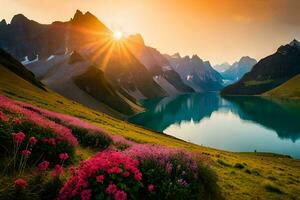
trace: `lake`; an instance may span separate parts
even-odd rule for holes
[[[171,97],[144,100],[140,103],[148,110],[129,118],[129,122],[137,124],[193,143],[214,148],[237,152],[269,152],[287,155],[300,159],[300,101],[294,101],[272,100],[260,97],[229,97],[223,98],[217,93],[200,93],[196,94],[189,94]]]

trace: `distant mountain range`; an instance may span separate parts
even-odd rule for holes
[[[299,87],[294,83],[299,83],[296,75],[300,74],[300,43],[296,40],[294,40],[288,44],[279,47],[277,51],[273,54],[267,57],[262,59],[255,65],[253,67],[251,71],[243,76],[239,81],[234,84],[230,85],[223,89],[222,94],[225,95],[268,95],[286,97],[290,96],[284,92],[289,92],[289,94],[293,94],[294,98],[296,93],[300,94]],[[275,88],[282,85],[280,89],[276,90]],[[293,83],[288,83],[290,79]],[[268,92],[273,90],[273,92],[268,93]],[[296,77],[293,79],[291,78]]]
[[[171,56],[166,54],[165,55],[171,66],[181,77],[184,83],[188,85],[198,92],[211,91],[217,91],[223,88],[223,83],[222,76],[215,70],[212,67],[208,61],[204,61],[197,55],[181,57],[179,53],[177,53]]]
[[[236,82],[237,81],[241,78],[248,72],[252,69],[252,68],[257,62],[256,60],[247,56],[243,56],[239,61],[235,62],[226,70],[220,73],[225,80],[228,80],[232,82]]]
[[[0,47],[24,64],[44,84],[62,95],[95,109],[101,110],[99,103],[103,103],[115,110],[126,115],[141,111],[143,109],[138,105],[137,100],[199,91],[221,90],[222,86],[222,79],[219,73],[214,70],[208,62],[203,62],[198,56],[194,56],[190,59],[191,63],[184,63],[185,58],[175,59],[169,56],[166,57],[154,48],[146,46],[141,35],[134,35],[115,42],[112,37],[113,33],[99,20],[89,12],[83,13],[77,10],[73,18],[66,22],[56,22],[46,25],[30,20],[21,14],[15,15],[8,25],[4,19],[0,23]],[[187,69],[182,69],[187,65]]]
[[[190,93],[195,91],[183,82],[178,73],[174,71],[169,62],[159,51],[154,48],[146,46],[142,37],[139,33],[135,35],[128,36],[127,42],[128,40],[128,45],[131,51],[136,57],[150,72],[154,78],[154,81],[160,85],[168,94],[168,95],[184,93]]]
[[[215,65],[212,67],[217,71],[221,73],[227,70],[233,66],[231,65],[227,62],[224,63]]]

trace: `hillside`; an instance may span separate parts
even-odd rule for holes
[[[296,75],[296,76],[292,78],[286,82],[279,86],[263,94],[264,96],[275,97],[293,99],[299,99],[300,97],[300,75]]]
[[[298,41],[294,40],[289,44],[279,47],[277,51],[273,54],[267,57],[262,59],[254,66],[250,72],[244,75],[242,79],[234,84],[228,86],[223,89],[222,94],[225,95],[257,95],[262,94],[277,87],[285,82],[294,76],[300,73],[300,46]]]
[[[4,51],[5,50],[0,49],[0,66],[1,64],[4,68],[5,67],[14,73],[26,80],[38,87],[42,89],[44,89],[44,87],[42,83],[36,79],[36,78],[33,73],[28,70],[20,63],[10,55]]]
[[[289,158],[272,154],[250,153],[234,153],[218,150],[196,145],[186,142],[155,132],[148,130],[142,128],[114,118],[104,114],[85,107],[75,102],[69,100],[55,93],[50,90],[47,92],[26,81],[10,71],[6,68],[0,67],[0,94],[47,109],[65,114],[73,115],[100,127],[105,129],[115,135],[121,135],[131,140],[143,143],[160,144],[166,146],[183,148],[193,152],[197,152],[210,156],[214,162],[213,169],[217,172],[219,179],[218,183],[225,198],[228,199],[277,199],[297,199],[300,194],[299,189],[300,185],[299,180],[300,176],[299,172],[300,162]],[[270,192],[265,188],[265,182],[271,182],[279,187],[285,193],[281,194]],[[86,158],[94,154],[90,150],[78,149]],[[245,169],[240,169],[233,167],[237,163],[246,163]]]

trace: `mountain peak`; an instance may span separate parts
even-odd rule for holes
[[[77,19],[83,16],[83,13],[81,11],[77,9],[75,14],[73,18],[73,20]]]
[[[241,57],[239,61],[238,62],[238,63],[249,62],[255,62],[256,63],[257,62],[256,59],[252,58],[248,56],[245,56]]]
[[[170,57],[175,58],[181,58],[180,54],[178,52],[174,54]]]
[[[22,23],[27,22],[25,21],[29,21],[28,17],[27,19],[23,14],[18,14],[14,16],[11,21],[11,24]]]
[[[4,19],[0,22],[0,26],[3,25],[5,25],[6,27],[7,24],[5,19]]]
[[[8,25],[7,24],[4,18],[0,23],[0,27],[4,27]]]
[[[74,25],[80,26],[86,28],[95,30],[100,31],[110,32],[110,30],[95,16],[89,12],[86,12],[84,15],[82,11],[78,10],[77,10],[73,18],[71,19],[71,23]]]
[[[195,55],[192,56],[191,60],[194,61],[202,61],[202,60],[199,56],[195,54]]]
[[[295,47],[300,48],[300,42],[297,40],[296,39],[292,40],[289,44],[290,46],[294,46]]]
[[[134,43],[137,44],[144,46],[145,46],[144,40],[141,34],[138,33],[133,35],[128,36],[128,39],[129,41]]]

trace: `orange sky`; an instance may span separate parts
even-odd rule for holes
[[[225,61],[232,62],[238,59],[242,56],[247,55],[259,59],[275,51],[279,45],[287,43],[294,38],[300,39],[300,1],[296,0],[204,0],[38,0],[0,0],[1,5],[0,12],[0,18],[4,18],[9,22],[14,14],[22,13],[29,18],[42,23],[49,23],[56,20],[65,21],[70,19],[74,14],[77,8],[83,11],[89,11],[94,14],[109,27],[113,29],[121,29],[125,34],[140,33],[142,34],[147,44],[160,50],[161,52],[170,54],[178,52],[182,55],[187,55],[197,54],[204,59],[209,60],[214,64],[225,62]]]

